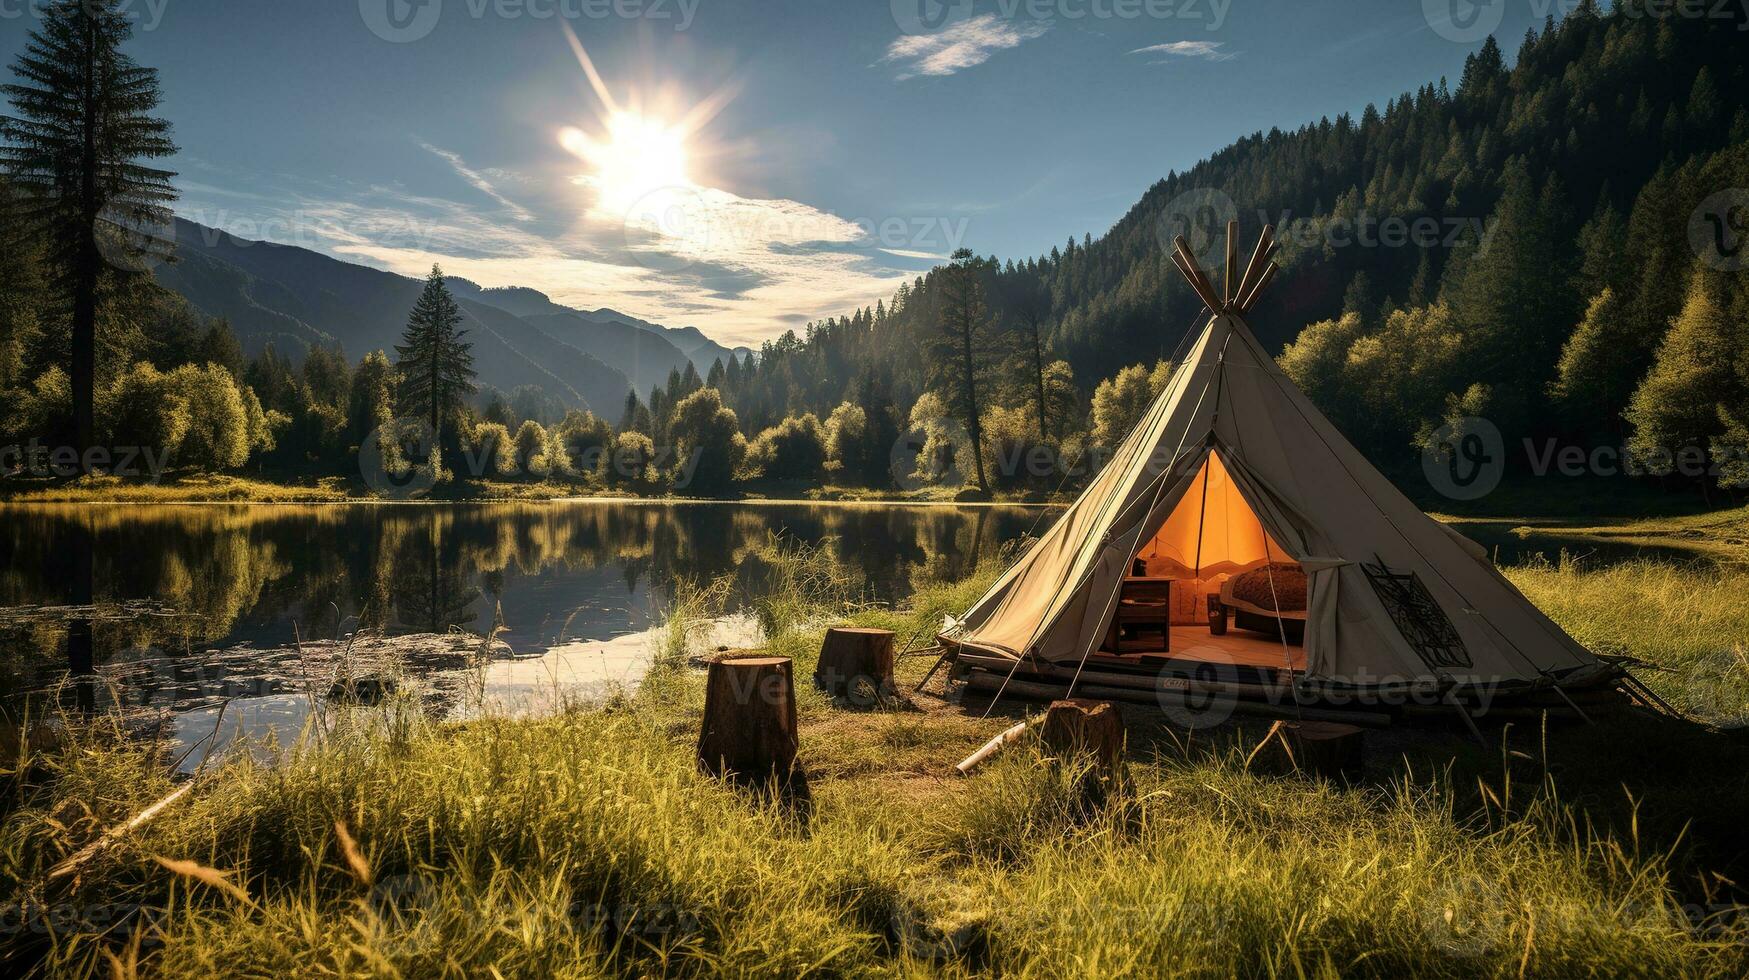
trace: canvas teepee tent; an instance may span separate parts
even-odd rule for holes
[[[1280,662],[1301,683],[1328,691],[1409,687],[1509,689],[1600,682],[1614,671],[1546,618],[1493,567],[1482,548],[1421,512],[1355,449],[1288,379],[1242,319],[1273,274],[1271,230],[1266,229],[1248,266],[1236,282],[1235,227],[1230,226],[1226,288],[1217,293],[1180,239],[1174,261],[1213,313],[1165,390],[1085,492],[964,617],[947,640],[963,659],[993,665],[1024,661],[1028,671],[1061,676],[1084,667],[1092,654],[1109,663],[1113,619],[1138,558],[1190,588],[1209,589],[1211,577],[1260,568],[1270,590],[1285,586],[1274,571],[1294,574],[1306,597],[1297,622],[1304,640],[1291,644],[1281,617]]]

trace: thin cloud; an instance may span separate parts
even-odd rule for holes
[[[1017,24],[991,13],[956,23],[938,33],[902,36],[892,42],[881,62],[899,66],[898,81],[920,76],[946,76],[983,63],[998,51],[1013,48],[1048,31],[1048,24],[1036,21]]]
[[[1132,50],[1129,54],[1147,54],[1161,56],[1153,64],[1164,64],[1175,58],[1197,58],[1218,62],[1232,60],[1238,56],[1238,52],[1225,52],[1220,50],[1225,42],[1200,40],[1162,43]]]
[[[518,221],[529,222],[534,220],[534,215],[519,205],[502,195],[485,175],[468,167],[459,154],[422,142],[420,147],[449,163],[456,173],[472,186],[507,210]]]

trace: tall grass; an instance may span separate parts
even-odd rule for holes
[[[1749,592],[1742,567],[1635,560],[1596,568],[1563,553],[1558,563],[1543,561],[1504,570],[1509,578],[1540,608],[1589,649],[1632,655],[1655,667],[1639,675],[1671,704],[1706,721],[1727,726],[1749,725]]]
[[[805,823],[695,771],[691,747],[697,724],[698,625],[723,607],[725,585],[680,587],[654,672],[636,696],[545,718],[438,724],[412,714],[391,729],[343,714],[325,733],[261,758],[237,754],[189,800],[91,862],[76,889],[43,880],[46,869],[170,787],[151,749],[94,730],[30,763],[41,770],[0,825],[0,881],[19,901],[14,946],[46,974],[520,976],[670,975],[1485,975],[1670,974],[1738,977],[1749,971],[1749,933],[1741,920],[1680,906],[1671,834],[1654,839],[1587,819],[1593,800],[1563,799],[1541,750],[1508,757],[1477,789],[1448,773],[1400,775],[1353,788],[1261,775],[1245,768],[1243,740],[1175,742],[1132,724],[1127,780],[1107,808],[1090,814],[1077,802],[1071,774],[1022,745],[970,779],[945,778],[953,762],[1012,721],[902,703],[874,713],[841,710],[802,692],[802,761],[814,781],[814,817]],[[925,584],[905,609],[860,609],[829,589],[824,605],[795,602],[769,620],[773,649],[797,655],[796,676],[807,676],[823,624],[840,616],[909,636],[965,609],[996,572],[974,582]],[[1618,590],[1589,584],[1586,571],[1549,568],[1512,573],[1584,597],[1556,615],[1594,617],[1619,604]],[[1617,583],[1658,594],[1663,572],[1647,567]],[[1627,630],[1626,647],[1650,660],[1652,630]],[[904,662],[900,678],[920,676],[922,660]]]

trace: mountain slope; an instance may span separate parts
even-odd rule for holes
[[[651,361],[667,363],[669,347],[682,356],[679,368],[689,359],[701,376],[708,374],[713,364],[733,356],[743,359],[753,351],[745,347],[729,348],[709,338],[695,327],[667,327],[608,308],[587,311],[559,304],[540,291],[526,287],[482,288],[466,282],[471,298],[526,318],[545,316],[580,318],[584,323],[611,327],[619,341],[608,340],[606,335],[589,334],[619,347],[600,352],[590,345],[591,352],[630,375],[650,378],[637,385],[641,395],[652,385],[666,382],[666,367],[657,377],[637,365]],[[627,326],[643,331],[661,340],[662,344],[653,348],[643,344],[632,347],[619,330]],[[634,351],[640,360],[636,362],[615,360],[614,349],[623,349],[629,357]],[[567,330],[578,325],[573,321],[565,325]],[[558,326],[557,322],[549,321],[548,326]]]
[[[663,337],[690,358],[701,376],[706,375],[714,363],[732,356],[743,358],[752,353],[751,349],[744,347],[729,348],[709,338],[695,327],[665,327],[606,307],[583,314],[594,322],[616,322],[629,325],[655,333]]]
[[[418,280],[333,259],[306,249],[236,238],[220,231],[177,220],[178,261],[158,269],[158,280],[208,314],[227,318],[247,350],[257,351],[269,343],[284,346],[340,343],[352,357],[374,350],[393,350],[422,284]],[[610,418],[617,415],[632,380],[598,358],[504,310],[469,298],[465,286],[457,298],[473,343],[479,383],[507,391],[523,385],[536,385],[570,407],[587,408]]]
[[[524,315],[523,320],[559,340],[585,347],[598,358],[617,367],[629,376],[636,390],[644,397],[653,387],[665,385],[671,371],[684,371],[690,362],[687,355],[663,337],[653,332],[611,320],[595,321],[576,311],[567,310],[561,313]]]

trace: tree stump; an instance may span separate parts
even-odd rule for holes
[[[716,661],[708,664],[704,712],[697,747],[698,764],[704,772],[746,784],[758,784],[791,779],[797,753],[796,715],[791,659],[779,657],[742,657]]]
[[[1086,767],[1077,780],[1080,799],[1084,807],[1095,808],[1103,805],[1118,778],[1125,737],[1120,708],[1113,702],[1077,698],[1053,701],[1049,707],[1040,731],[1041,740],[1046,749],[1059,760],[1059,764]]]
[[[851,627],[829,628],[824,638],[814,676],[816,686],[837,696],[842,696],[861,706],[869,706],[894,692],[894,633],[886,630]]]
[[[1263,757],[1266,769],[1297,772],[1329,780],[1355,780],[1364,772],[1363,729],[1356,726],[1334,722],[1310,721],[1277,721],[1251,756],[1252,761]]]

